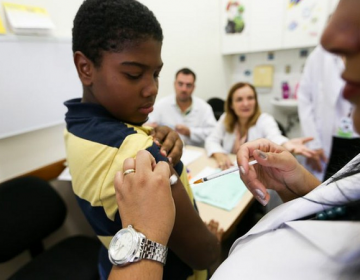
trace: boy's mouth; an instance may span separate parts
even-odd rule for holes
[[[151,113],[152,112],[154,108],[153,107],[153,103],[149,104],[146,104],[139,108],[139,111],[143,114],[147,115]]]

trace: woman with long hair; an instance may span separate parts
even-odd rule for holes
[[[313,156],[313,152],[304,146],[303,144],[313,139],[311,138],[297,138],[290,140],[282,134],[276,121],[271,115],[261,112],[255,87],[248,83],[238,82],[230,88],[225,104],[225,112],[220,118],[216,126],[205,142],[205,148],[209,157],[214,157],[221,169],[227,169],[233,164],[228,156],[229,153],[236,154],[240,146],[245,143],[260,138],[267,138],[275,143],[283,146],[291,152],[309,157]]]

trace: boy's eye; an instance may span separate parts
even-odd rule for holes
[[[141,74],[133,74],[127,73],[126,76],[127,74],[128,78],[136,80],[134,79],[137,79],[141,77]]]

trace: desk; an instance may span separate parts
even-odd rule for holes
[[[198,207],[200,216],[204,222],[208,222],[212,219],[219,222],[219,228],[224,229],[224,233],[222,237],[222,240],[226,239],[239,222],[250,206],[254,200],[253,195],[247,190],[235,208],[230,211],[228,211],[197,201],[197,207]],[[191,146],[186,146],[185,149],[187,149],[201,152],[203,154],[201,156],[187,166],[193,176],[195,176],[203,169],[208,166],[215,168],[218,166],[214,158],[209,158],[206,154],[205,149],[197,147]],[[231,160],[235,160],[235,155],[231,155]]]

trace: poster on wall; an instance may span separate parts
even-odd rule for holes
[[[328,16],[328,0],[286,0],[285,6],[286,4],[283,32],[284,35],[283,40],[283,46],[286,47],[313,46],[318,44],[323,30],[326,24]]]
[[[221,0],[221,22],[222,46],[223,54],[230,54],[237,53],[248,50],[249,44],[250,25],[251,7],[251,0]]]

